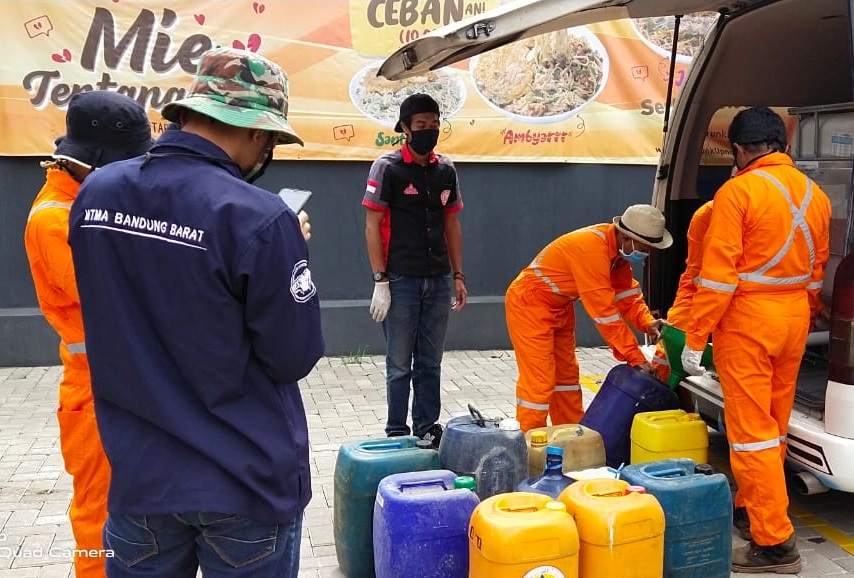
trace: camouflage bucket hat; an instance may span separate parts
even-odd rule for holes
[[[233,126],[273,131],[279,134],[278,144],[304,143],[287,121],[288,103],[288,78],[284,71],[275,63],[252,52],[230,48],[217,48],[208,51],[202,55],[195,77],[186,97],[166,105],[162,110],[163,117],[170,121],[179,122],[181,108],[186,108]]]

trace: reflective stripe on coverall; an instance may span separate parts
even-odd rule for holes
[[[739,489],[735,504],[747,507],[753,540],[761,546],[777,545],[788,539],[795,531],[787,514],[788,501],[783,468],[788,422],[794,402],[796,383],[811,317],[821,310],[820,290],[829,253],[830,202],[822,190],[796,169],[787,154],[773,153],[757,159],[719,189],[704,246],[702,269],[691,309],[692,326],[686,340],[689,348],[700,351],[706,344],[709,333],[714,330],[715,365],[722,385],[727,438],[730,444],[730,464]]]
[[[673,303],[667,312],[666,318],[668,322],[680,329],[685,330],[689,325],[691,301],[696,291],[696,281],[701,271],[703,243],[711,218],[713,201],[708,201],[696,210],[690,221],[687,233],[687,251],[686,268],[679,280],[677,292]],[[658,378],[662,381],[666,382],[671,374],[663,343],[659,340],[652,362]]]
[[[515,351],[519,374],[517,385],[517,417],[523,431],[545,426],[548,414],[553,425],[580,422],[583,413],[578,361],[575,354],[575,328],[574,301],[579,299],[618,360],[637,365],[646,361],[635,336],[625,322],[643,332],[655,320],[644,302],[639,283],[633,278],[631,266],[618,255],[614,224],[603,224],[580,229],[559,237],[543,249],[528,267],[523,270],[510,285],[504,298],[508,331]]]
[[[60,443],[66,471],[73,477],[73,493],[69,516],[78,551],[102,551],[102,533],[107,514],[107,499],[110,477],[110,468],[99,437],[94,410],[81,314],[70,248],[67,242],[69,211],[80,185],[67,173],[57,168],[49,168],[45,185],[36,197],[29,215],[25,233],[25,246],[40,307],[46,319],[61,338],[60,357],[63,364],[63,374],[59,389],[59,407],[57,412],[60,434]],[[76,551],[73,559],[77,578],[105,577],[103,556],[81,556]]]

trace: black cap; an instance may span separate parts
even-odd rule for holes
[[[146,153],[152,144],[150,123],[145,111],[136,101],[125,95],[114,92],[98,90],[75,94],[70,100],[66,116],[66,134],[55,141],[56,149],[52,156],[68,158],[95,168],[117,161],[135,157]]]
[[[439,105],[431,96],[422,93],[419,93],[408,96],[401,104],[399,118],[394,128],[395,132],[399,133],[403,132],[401,125],[402,122],[408,122],[411,117],[415,114],[424,113],[433,113],[440,115]]]
[[[728,137],[731,144],[745,145],[766,143],[771,146],[777,146],[784,150],[787,143],[787,136],[785,124],[780,116],[768,107],[761,106],[746,109],[739,112],[734,118],[729,128]]]

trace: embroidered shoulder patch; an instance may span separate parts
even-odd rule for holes
[[[299,303],[304,303],[311,299],[316,293],[316,288],[312,281],[310,271],[306,260],[301,260],[296,263],[292,272],[290,291],[295,301]]]

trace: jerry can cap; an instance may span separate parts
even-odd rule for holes
[[[625,493],[628,494],[632,493],[645,494],[646,492],[646,488],[642,486],[638,485],[631,485],[627,487],[626,486]]]
[[[473,491],[476,489],[476,485],[474,477],[470,476],[459,476],[454,479],[454,489],[467,489]]]
[[[550,501],[545,504],[545,509],[552,511],[557,511],[566,512],[566,506],[563,502],[557,501]]]
[[[536,444],[548,444],[548,433],[543,430],[534,430],[531,435],[531,443]]]
[[[423,440],[418,440],[416,443],[416,447],[419,449],[434,449],[433,444],[429,441],[425,440],[421,439]]]
[[[563,456],[564,452],[564,448],[557,446],[547,446],[546,450],[546,454],[548,455],[552,455]]]

